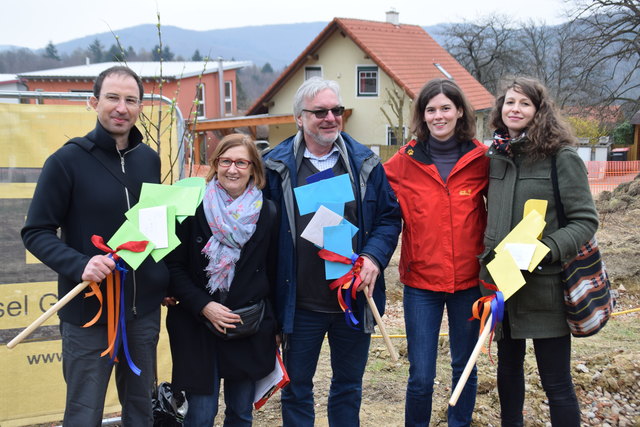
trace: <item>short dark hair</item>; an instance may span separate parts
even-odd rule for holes
[[[96,98],[99,98],[103,82],[106,77],[113,74],[119,75],[123,75],[132,77],[136,82],[138,86],[139,90],[139,100],[142,101],[144,93],[143,83],[141,79],[134,71],[129,68],[125,66],[113,66],[101,72],[98,76],[94,83],[93,89],[93,93]]]
[[[439,94],[443,94],[452,101],[457,109],[462,111],[462,116],[457,120],[454,132],[454,135],[459,142],[469,141],[475,137],[475,114],[473,109],[461,90],[457,84],[450,80],[442,78],[438,78],[430,81],[425,84],[418,95],[414,100],[411,124],[411,129],[413,133],[419,141],[427,141],[430,135],[430,132],[424,118],[425,109],[430,100]]]

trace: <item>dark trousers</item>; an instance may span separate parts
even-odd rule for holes
[[[60,327],[62,335],[63,365],[63,373],[67,387],[66,404],[64,418],[64,427],[87,426],[101,426],[105,397],[111,373],[114,367],[108,355],[103,357],[99,355],[108,347],[107,330],[106,325],[96,325],[86,328],[61,321]],[[116,383],[120,402],[122,406],[122,426],[142,427],[154,425],[151,403],[155,373],[156,353],[160,324],[160,308],[154,311],[140,318],[127,321],[127,335],[129,352],[134,363],[141,371],[140,376],[135,375],[129,367],[122,347],[118,357],[119,363],[115,364]]]
[[[549,402],[551,422],[554,427],[580,427],[580,411],[571,376],[570,367],[571,339],[569,334],[561,337],[542,339],[533,339],[534,350],[541,382]],[[498,389],[501,407],[502,427],[523,426],[523,410],[525,390],[524,371],[524,362],[526,347],[526,339],[512,339],[507,317],[503,323],[504,337],[498,343],[498,371],[497,375]]]

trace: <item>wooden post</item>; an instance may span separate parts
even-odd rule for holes
[[[91,282],[89,281],[84,281],[77,285],[61,299],[57,303],[52,306],[32,323],[7,344],[7,348],[12,349],[37,328],[65,305],[72,299],[86,288]]]
[[[373,299],[369,296],[368,291],[368,285],[363,291],[365,294],[367,301],[382,335],[386,345],[391,357],[392,361],[397,362],[399,358],[398,353],[397,353],[385,328],[378,310]]]
[[[487,337],[491,331],[491,325],[493,313],[489,315],[489,316],[482,332],[467,363],[463,372],[455,388],[449,401],[449,406],[455,406],[461,393],[475,364],[481,350]]]

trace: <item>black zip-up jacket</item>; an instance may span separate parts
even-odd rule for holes
[[[25,225],[21,233],[26,248],[46,265],[58,273],[58,290],[60,299],[82,280],[82,272],[92,256],[104,253],[92,244],[91,235],[100,235],[106,243],[125,221],[125,212],[136,203],[143,182],[160,183],[160,159],[156,152],[142,142],[142,135],[136,127],[132,128],[129,135],[129,147],[121,152],[117,150],[115,141],[98,121],[94,130],[82,138],[92,150],[103,150],[109,162],[113,162],[112,170],[124,171],[131,186],[130,191],[92,154],[76,143],[67,143],[48,158],[43,166],[28,213]],[[125,319],[142,316],[156,309],[165,295],[169,280],[169,273],[163,261],[156,263],[149,255],[135,272],[129,266],[125,284]],[[82,292],[58,312],[60,319],[73,324],[82,325],[93,318],[98,311],[99,303],[95,297],[85,298]],[[104,309],[99,323],[106,323],[106,310]],[[60,237],[56,234],[59,228],[61,232]]]

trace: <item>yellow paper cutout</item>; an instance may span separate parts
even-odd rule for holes
[[[495,249],[496,253],[503,251],[506,243],[532,243],[532,240],[537,241],[536,237],[544,230],[545,224],[544,217],[534,210],[530,212],[521,222],[517,224],[514,228],[500,243]]]
[[[489,263],[487,264],[487,268],[497,287],[503,294],[505,301],[517,291],[526,283],[524,278],[515,261],[509,252],[506,250],[496,254],[495,258]]]
[[[546,212],[548,204],[548,200],[534,199],[530,199],[525,202],[524,209],[523,218],[527,216],[531,211],[536,210],[544,219],[546,216]],[[542,230],[536,238],[541,239],[542,237]]]

